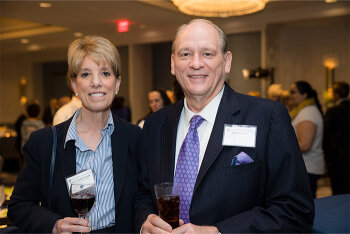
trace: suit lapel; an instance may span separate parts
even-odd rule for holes
[[[57,133],[58,141],[56,155],[57,160],[58,159],[59,163],[59,167],[60,167],[63,178],[73,175],[76,173],[76,156],[75,145],[74,141],[68,141],[65,148],[64,149],[64,144],[69,126],[71,122],[72,121],[68,121],[62,128],[57,128]]]
[[[230,124],[239,123],[238,114],[239,109],[239,105],[238,101],[235,97],[234,92],[226,83],[225,88],[223,96],[219,106],[214,125],[212,131],[204,156],[197,178],[193,193],[194,195],[199,185],[207,172],[223,148],[222,143],[224,128],[224,124]]]
[[[114,188],[115,204],[117,205],[121,194],[125,178],[125,174],[127,158],[124,157],[128,155],[128,147],[129,143],[128,142],[129,138],[125,136],[129,135],[126,130],[125,126],[120,119],[113,115],[115,126],[113,134],[111,136],[112,150],[113,172]]]
[[[174,175],[175,163],[176,141],[177,129],[179,120],[183,106],[183,101],[182,101],[175,104],[169,108],[173,108],[170,110],[166,116],[165,124],[162,125],[161,145],[160,166],[160,182],[169,182],[173,181]]]

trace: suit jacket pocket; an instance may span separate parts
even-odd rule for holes
[[[249,174],[255,172],[260,166],[260,161],[256,161],[254,162],[242,165],[230,166],[225,167],[225,175],[232,175],[245,174]]]

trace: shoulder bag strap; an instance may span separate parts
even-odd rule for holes
[[[50,210],[51,208],[51,191],[53,178],[55,162],[56,155],[57,141],[57,137],[56,130],[55,126],[51,126],[52,131],[53,135],[53,142],[52,151],[50,167],[49,181],[48,198],[48,206]]]

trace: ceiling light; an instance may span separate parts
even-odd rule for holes
[[[249,14],[259,11],[265,8],[265,4],[270,0],[210,0],[212,1],[204,0],[172,0],[173,4],[178,7],[179,10],[184,13],[190,15],[209,17],[225,17],[242,15]]]
[[[29,40],[24,38],[19,41],[23,44],[28,44],[29,42]]]
[[[73,35],[76,37],[82,37],[83,35],[83,33],[79,32],[75,32]]]
[[[337,0],[325,0],[326,3],[332,3],[337,2]]]
[[[37,51],[41,49],[39,45],[33,44],[34,45],[30,45],[28,48],[29,51]]]
[[[47,3],[43,2],[39,4],[40,7],[45,8],[49,8],[53,5],[51,3]]]

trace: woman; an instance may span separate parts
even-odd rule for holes
[[[143,128],[144,122],[147,117],[154,112],[155,112],[168,105],[172,103],[171,102],[165,91],[161,88],[155,88],[149,92],[148,96],[150,111],[144,118],[138,121],[138,123],[137,123],[139,127]]]
[[[291,85],[290,94],[290,100],[294,107],[290,113],[292,121],[292,124],[296,132],[299,144],[305,163],[309,178],[312,193],[314,198],[316,197],[317,181],[320,175],[324,174],[324,154],[322,148],[323,126],[322,110],[318,99],[316,91],[312,88],[310,84],[304,81],[298,81]]]
[[[48,191],[50,163],[53,143],[53,134],[50,127],[34,132],[25,146],[23,152],[29,161],[19,176],[10,201],[8,215],[11,220],[24,232],[51,232],[55,233],[68,232],[115,232],[124,233],[133,232],[133,207],[137,189],[137,183],[138,161],[137,152],[140,132],[139,128],[124,121],[111,114],[110,107],[113,100],[119,89],[121,78],[120,73],[121,69],[119,53],[113,44],[105,38],[93,36],[88,36],[75,40],[70,46],[68,52],[68,70],[67,77],[76,96],[79,96],[82,102],[82,107],[68,120],[56,126],[57,136],[57,147],[53,178],[52,189]],[[95,173],[96,197],[95,202],[86,219],[78,219],[72,208],[65,178],[89,169],[93,169]],[[51,200],[47,201],[50,193]]]

